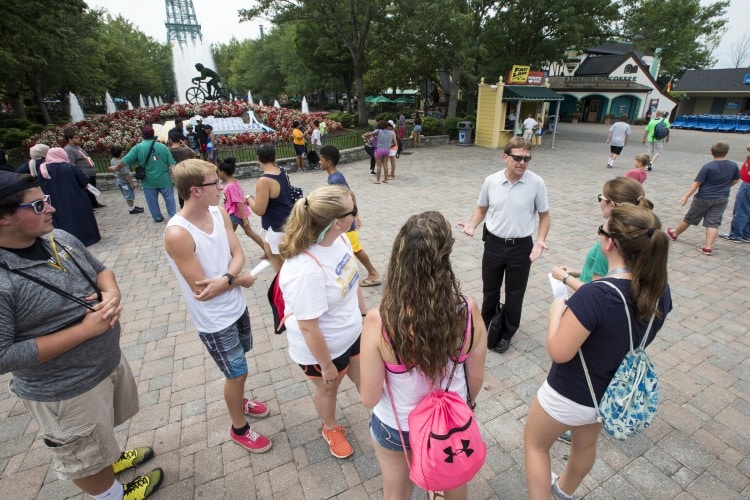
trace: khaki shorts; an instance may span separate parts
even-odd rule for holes
[[[349,240],[352,247],[353,252],[356,253],[360,252],[362,249],[358,236],[357,230],[353,230],[345,233],[346,236]]]
[[[65,480],[79,479],[93,475],[112,464],[119,458],[121,451],[114,434],[114,428],[127,420],[137,413],[139,407],[137,388],[133,375],[125,357],[121,356],[120,364],[112,373],[92,389],[85,393],[66,400],[54,402],[40,402],[21,399],[39,427],[39,435],[53,457],[53,464],[59,478]]]

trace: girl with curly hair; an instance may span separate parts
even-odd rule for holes
[[[364,324],[362,346],[362,377],[360,392],[363,403],[374,410],[370,427],[374,448],[382,473],[384,498],[409,498],[413,487],[404,451],[410,452],[408,437],[408,416],[417,404],[435,388],[445,386],[455,361],[460,365],[450,386],[451,391],[475,401],[483,381],[487,344],[485,327],[478,307],[474,299],[461,294],[460,286],[452,270],[450,256],[454,240],[448,221],[439,212],[425,212],[410,217],[400,230],[394,241],[380,308],[369,311]],[[466,498],[467,488],[463,486],[445,492],[445,498]],[[383,390],[386,371],[398,416],[394,415],[388,392]],[[466,335],[469,317],[473,326]],[[404,442],[400,438],[399,425],[403,432]]]

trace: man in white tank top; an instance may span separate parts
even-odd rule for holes
[[[264,403],[243,397],[248,369],[245,355],[252,347],[252,336],[246,300],[240,287],[248,288],[254,284],[255,277],[243,271],[245,257],[228,215],[219,205],[223,188],[214,164],[199,159],[188,159],[174,167],[174,181],[179,194],[184,200],[184,207],[169,222],[165,231],[164,244],[168,260],[176,275],[183,292],[187,307],[200,338],[225,377],[224,395],[232,425],[229,432],[231,439],[252,453],[268,452],[272,445],[270,439],[256,432],[248,425],[245,416],[264,417],[270,412]]]

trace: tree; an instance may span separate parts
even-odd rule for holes
[[[364,89],[364,73],[366,69],[365,54],[372,21],[383,15],[386,2],[382,0],[259,0],[257,8],[240,10],[240,18],[247,21],[265,14],[270,16],[273,22],[278,25],[299,21],[304,21],[321,26],[329,23],[352,56],[354,79],[354,88],[359,102],[359,125],[367,126],[367,111],[364,105],[365,94]]]
[[[100,25],[96,40],[103,55],[103,60],[99,66],[105,74],[104,86],[115,96],[124,97],[133,102],[137,102],[139,95],[173,95],[174,87],[171,46],[160,43],[135,28],[132,23],[121,16],[113,17],[107,15],[104,22]],[[99,88],[99,92],[103,93],[104,89]]]
[[[730,49],[730,58],[731,62],[735,68],[739,68],[745,65],[750,55],[750,32],[745,32],[742,37],[742,38],[733,43]]]
[[[652,51],[661,47],[661,75],[680,75],[688,69],[699,69],[713,66],[712,49],[726,30],[726,10],[729,5],[729,0],[719,0],[709,5],[702,6],[700,0],[622,0],[621,14],[623,21],[618,27],[626,39],[633,40],[637,49],[644,51]]]

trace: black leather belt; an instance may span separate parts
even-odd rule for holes
[[[500,242],[507,246],[511,246],[520,244],[525,243],[533,239],[531,236],[515,238],[504,238],[498,237],[488,231],[487,236],[490,238]]]

